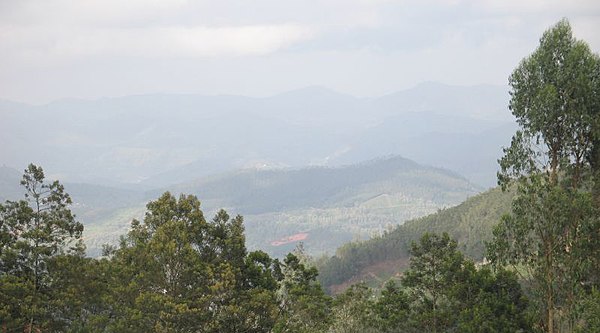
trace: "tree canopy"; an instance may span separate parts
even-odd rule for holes
[[[569,21],[563,19],[544,33],[536,50],[522,61],[510,76],[511,98],[509,106],[520,127],[500,161],[499,183],[505,188],[517,182],[517,196],[513,202],[511,214],[506,214],[494,231],[495,238],[488,248],[488,256],[495,265],[512,265],[516,271],[524,272],[522,277],[529,282],[540,320],[539,327],[550,333],[572,331],[578,322],[577,304],[593,287],[598,287],[600,231],[600,159],[600,57],[591,51],[586,43],[573,37]]]

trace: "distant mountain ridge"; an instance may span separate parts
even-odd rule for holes
[[[185,94],[140,95],[92,100],[63,100],[39,106],[0,101],[0,163],[19,168],[33,160],[44,166],[49,173],[70,181],[117,186],[121,183],[143,184],[147,189],[191,180],[195,177],[262,164],[295,167],[310,165],[340,166],[391,154],[405,156],[418,162],[455,170],[476,183],[486,186],[494,185],[496,166],[485,163],[489,158],[478,158],[483,152],[498,158],[501,153],[500,146],[509,144],[513,130],[497,131],[514,123],[507,109],[508,97],[505,87],[485,86],[459,87],[428,82],[407,90],[377,98],[358,98],[319,87],[311,87],[263,98],[224,95],[208,96]],[[455,144],[452,150],[458,158],[438,158],[437,145],[447,144],[445,136],[457,135],[478,136],[479,145],[467,149]],[[470,156],[469,167],[465,167],[465,154]]]
[[[21,179],[21,174],[18,170],[5,166],[0,166],[0,202],[4,202],[6,200],[14,200],[21,197],[23,192],[19,183]]]
[[[409,109],[415,112],[431,111],[436,112],[445,111],[445,114],[457,114],[484,119],[490,119],[508,121],[512,120],[512,116],[507,112],[508,92],[508,87],[501,87],[493,85],[453,86],[435,82],[423,82],[415,87],[383,96],[377,99],[382,106],[387,106],[392,109],[399,107]],[[440,110],[436,99],[442,97],[447,104],[447,108]],[[488,104],[487,109],[480,106]]]

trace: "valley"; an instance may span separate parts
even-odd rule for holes
[[[310,87],[263,98],[236,96],[168,95],[140,95],[94,100],[62,100],[37,106],[4,101],[0,103],[0,134],[4,144],[0,148],[1,179],[0,199],[18,198],[20,170],[31,161],[43,166],[50,179],[57,179],[64,183],[74,202],[73,210],[85,225],[85,237],[89,255],[98,256],[103,243],[113,243],[128,230],[131,219],[143,219],[146,203],[166,191],[197,195],[208,217],[222,207],[231,213],[244,215],[249,249],[263,249],[273,256],[283,256],[295,247],[298,241],[278,242],[298,234],[304,234],[302,241],[311,255],[333,254],[337,247],[349,241],[363,240],[380,235],[406,221],[458,204],[467,198],[495,184],[496,160],[516,126],[505,111],[507,94],[502,86],[451,86],[430,82],[377,98],[358,98],[319,87]],[[60,122],[60,129],[45,124]]]
[[[314,256],[334,253],[339,246],[353,240],[363,240],[380,235],[407,220],[427,215],[437,210],[456,205],[482,189],[459,175],[447,170],[424,166],[397,156],[378,159],[343,167],[316,167],[293,169],[274,169],[270,170],[246,169],[198,179],[194,181],[153,190],[128,189],[78,183],[64,183],[73,200],[73,210],[85,227],[84,236],[89,255],[98,256],[104,243],[113,244],[128,231],[132,219],[143,219],[146,203],[168,190],[175,195],[192,194],[199,197],[206,216],[212,216],[218,210],[223,208],[233,215],[241,214],[245,221],[247,246],[251,249],[262,250],[276,257],[281,257],[293,250],[299,240],[303,242],[308,253]],[[3,182],[11,184],[6,190],[14,201],[20,190],[18,171],[4,167],[1,171]],[[297,234],[303,234],[304,238],[278,244],[273,243]]]

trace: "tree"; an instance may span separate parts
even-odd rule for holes
[[[109,309],[109,321],[101,323],[104,329],[111,331],[145,332],[150,331],[173,332],[270,332],[278,314],[275,293],[277,282],[274,276],[274,261],[264,252],[246,252],[243,219],[240,215],[232,218],[222,209],[207,223],[200,208],[200,201],[193,195],[182,195],[176,198],[167,191],[159,199],[149,202],[143,222],[133,220],[131,231],[122,238],[118,248],[107,249],[111,270],[107,303],[104,307]]]
[[[514,274],[501,270],[495,274],[486,268],[477,269],[472,261],[466,259],[457,249],[457,243],[445,233],[441,235],[425,233],[419,242],[412,245],[410,266],[402,278],[403,291],[398,291],[391,287],[387,288],[392,297],[384,303],[395,305],[389,309],[398,313],[379,311],[379,317],[393,319],[400,324],[401,331],[416,332],[446,332],[450,331],[467,332],[529,332],[531,328],[525,314],[527,303],[523,295],[519,284]]]
[[[464,261],[464,257],[457,249],[457,243],[449,237],[447,233],[441,235],[425,233],[417,244],[413,242],[411,250],[410,268],[405,273],[402,279],[402,285],[408,288],[413,314],[412,318],[414,323],[426,331],[433,332],[442,332],[453,325],[455,319],[449,293],[461,271]]]
[[[518,195],[511,214],[504,217],[494,232],[494,241],[488,249],[489,258],[497,265],[510,264],[528,269],[527,278],[531,279],[539,309],[545,319],[541,325],[547,332],[552,333],[564,326],[570,329],[574,321],[572,314],[578,289],[592,280],[592,276],[598,273],[598,259],[588,260],[587,255],[598,252],[598,224],[597,213],[600,208],[600,58],[591,52],[587,44],[574,38],[568,20],[562,20],[544,33],[536,50],[521,62],[510,77],[511,95],[510,108],[520,127],[500,161],[499,183],[505,188],[517,181]]]
[[[81,237],[83,225],[76,221],[68,206],[73,202],[59,182],[46,183],[43,168],[30,164],[24,173],[21,183],[26,189],[25,200],[15,201],[8,201],[0,207],[0,277],[3,287],[2,308],[7,309],[4,313],[9,313],[9,318],[3,320],[12,320],[19,325],[26,325],[30,333],[35,328],[47,326],[55,319],[49,309],[44,304],[52,289],[52,282],[49,262],[57,256],[68,254],[83,255],[83,248]],[[16,298],[21,301],[12,303]]]
[[[332,319],[331,325],[327,331],[329,333],[368,333],[377,331],[373,310],[374,306],[374,299],[372,290],[362,283],[351,286],[343,293],[337,296],[334,300],[331,313]]]
[[[600,104],[600,60],[597,54],[592,53],[585,42],[574,38],[568,21],[563,19],[550,29],[546,31],[540,40],[540,45],[531,55],[522,60],[509,79],[511,100],[509,107],[521,128],[514,136],[510,147],[504,150],[505,154],[500,163],[502,170],[499,174],[499,181],[504,186],[515,176],[520,177],[538,173],[546,173],[553,184],[558,181],[559,172],[568,173],[572,186],[576,188],[580,185],[586,166],[595,166],[593,151],[599,137],[600,121],[598,111]]]
[[[321,286],[316,280],[318,273],[317,268],[309,266],[301,260],[302,254],[297,255],[293,253],[289,253],[282,263],[277,262],[276,275],[279,281],[279,287],[277,291],[277,298],[279,303],[280,315],[274,328],[274,332],[289,332],[300,333],[317,332],[324,331],[329,326],[330,316],[331,299],[324,292]]]
[[[456,300],[455,307],[458,317],[456,327],[458,332],[471,333],[497,333],[532,332],[531,323],[527,312],[528,302],[522,292],[521,287],[515,274],[501,269],[494,273],[487,267],[476,269],[472,262],[466,262],[462,274],[461,282],[457,283],[452,290],[452,298]]]
[[[410,312],[410,302],[409,297],[406,291],[398,286],[394,281],[390,280],[385,285],[378,300],[376,302],[374,306],[375,325],[381,332],[388,333],[405,332],[407,329]]]

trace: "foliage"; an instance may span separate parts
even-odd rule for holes
[[[513,274],[501,270],[494,274],[487,268],[478,269],[457,250],[457,243],[445,233],[441,235],[433,234],[424,234],[418,244],[413,244],[411,252],[412,256],[410,267],[405,273],[402,279],[402,284],[406,289],[410,306],[406,323],[407,331],[446,332],[450,331],[471,332],[513,332],[530,330],[530,326],[524,314],[527,304],[516,278]]]
[[[27,327],[29,331],[42,328],[59,327],[68,320],[55,312],[60,310],[61,306],[51,308],[47,306],[49,301],[55,299],[55,285],[62,281],[55,275],[60,275],[62,267],[55,268],[53,264],[58,257],[80,257],[83,253],[81,238],[83,227],[81,223],[77,222],[68,207],[71,203],[71,199],[59,182],[46,183],[44,173],[41,167],[30,164],[25,171],[21,183],[26,190],[25,200],[15,201],[8,201],[0,205],[0,274],[1,286],[0,321],[9,323],[13,327]]]
[[[447,233],[440,236],[428,233],[423,236],[418,244],[414,243],[411,250],[411,258],[410,269],[406,271],[402,279],[402,284],[408,288],[414,312],[418,314],[416,320],[425,331],[434,332],[441,332],[444,328],[452,325],[452,306],[449,293],[459,277],[464,261],[462,254],[456,250],[457,246],[456,242],[451,240]]]
[[[370,267],[393,262],[398,261],[406,261],[409,255],[410,246],[413,241],[418,241],[423,234],[429,232],[441,233],[446,232],[458,241],[457,247],[472,259],[477,260],[482,260],[485,253],[485,242],[491,240],[493,228],[502,215],[510,209],[510,205],[514,192],[502,192],[498,187],[473,197],[455,207],[444,209],[425,217],[409,221],[387,232],[381,236],[362,242],[348,243],[338,249],[335,256],[322,260],[318,265],[320,272],[320,281],[327,287],[347,281],[360,275],[362,271]]]
[[[528,304],[515,274],[502,269],[493,272],[489,267],[477,267],[457,249],[457,243],[446,234],[439,235],[427,233],[411,246],[411,261],[410,266],[398,283],[388,280],[378,298],[374,291],[363,284],[354,285],[335,297],[332,308],[332,321],[328,332],[379,332],[383,333],[402,332],[533,332],[528,310]]]
[[[511,214],[504,216],[494,231],[494,241],[489,245],[488,256],[496,266],[511,265],[525,270],[524,278],[528,280],[539,320],[539,327],[550,333],[573,331],[577,315],[575,309],[579,295],[586,294],[591,286],[597,285],[598,263],[598,245],[600,241],[598,231],[598,210],[600,206],[600,194],[597,190],[600,185],[600,118],[598,112],[600,105],[600,58],[591,52],[586,43],[574,38],[569,23],[564,19],[544,33],[535,52],[521,62],[510,77],[511,95],[510,107],[521,128],[514,136],[510,147],[504,149],[504,155],[500,161],[501,171],[498,175],[499,183],[505,188],[516,181],[518,187]]]
[[[84,258],[82,246],[66,247],[73,239],[66,236],[55,238],[57,250],[39,259],[43,264],[38,285],[33,275],[10,269],[17,263],[28,264],[27,257],[35,251],[19,253],[23,233],[16,232],[27,229],[29,219],[35,211],[25,201],[16,206],[11,203],[0,206],[2,215],[2,261],[0,317],[3,330],[70,332],[373,332],[398,332],[424,330],[452,330],[475,331],[474,327],[488,327],[490,332],[506,332],[527,327],[522,315],[525,303],[515,277],[503,271],[497,274],[485,269],[479,270],[458,251],[456,242],[447,235],[427,234],[411,247],[411,266],[399,286],[389,282],[378,298],[375,291],[363,284],[353,286],[334,298],[327,296],[317,280],[318,272],[301,246],[280,261],[260,251],[246,251],[242,216],[232,218],[221,209],[211,221],[206,221],[197,197],[183,194],[178,199],[167,192],[148,204],[144,220],[132,222],[130,231],[122,237],[119,246],[105,246],[103,259]],[[66,205],[56,204],[51,208],[65,210],[60,214],[48,214],[61,217],[54,225],[68,225],[73,218]],[[68,198],[61,186],[55,185],[56,198]]]
[[[600,290],[594,289],[584,298],[580,300],[579,305],[579,309],[580,313],[579,320],[576,326],[575,332],[580,333],[596,333],[600,332]]]
[[[148,210],[143,222],[134,221],[130,232],[121,241],[119,248],[109,249],[110,263],[115,271],[120,273],[110,294],[114,300],[109,303],[120,304],[117,318],[109,322],[108,327],[145,331],[197,331],[212,332],[235,331],[262,332],[269,331],[273,325],[277,311],[275,300],[276,281],[273,275],[273,261],[263,252],[246,253],[243,223],[241,215],[231,219],[225,211],[219,211],[211,222],[205,221],[197,197],[181,195],[178,200],[168,192],[147,205]],[[119,285],[119,281],[128,281],[126,286]]]
[[[392,279],[385,284],[380,296],[373,306],[375,327],[377,327],[379,331],[389,333],[396,332],[400,332],[407,329],[410,312],[410,300],[407,291],[398,286]]]
[[[303,260],[301,255],[290,253],[279,266],[280,278],[279,287],[277,291],[277,298],[280,308],[281,314],[274,328],[274,332],[315,332],[324,330],[328,326],[330,315],[330,299],[324,292],[320,285],[316,280],[318,273],[317,269],[314,267],[307,266],[307,262]]]
[[[358,284],[350,287],[346,291],[335,298],[332,310],[332,324],[327,331],[329,333],[365,333],[377,331],[375,326],[374,319],[375,314],[373,312],[375,303],[373,291],[363,284]]]

